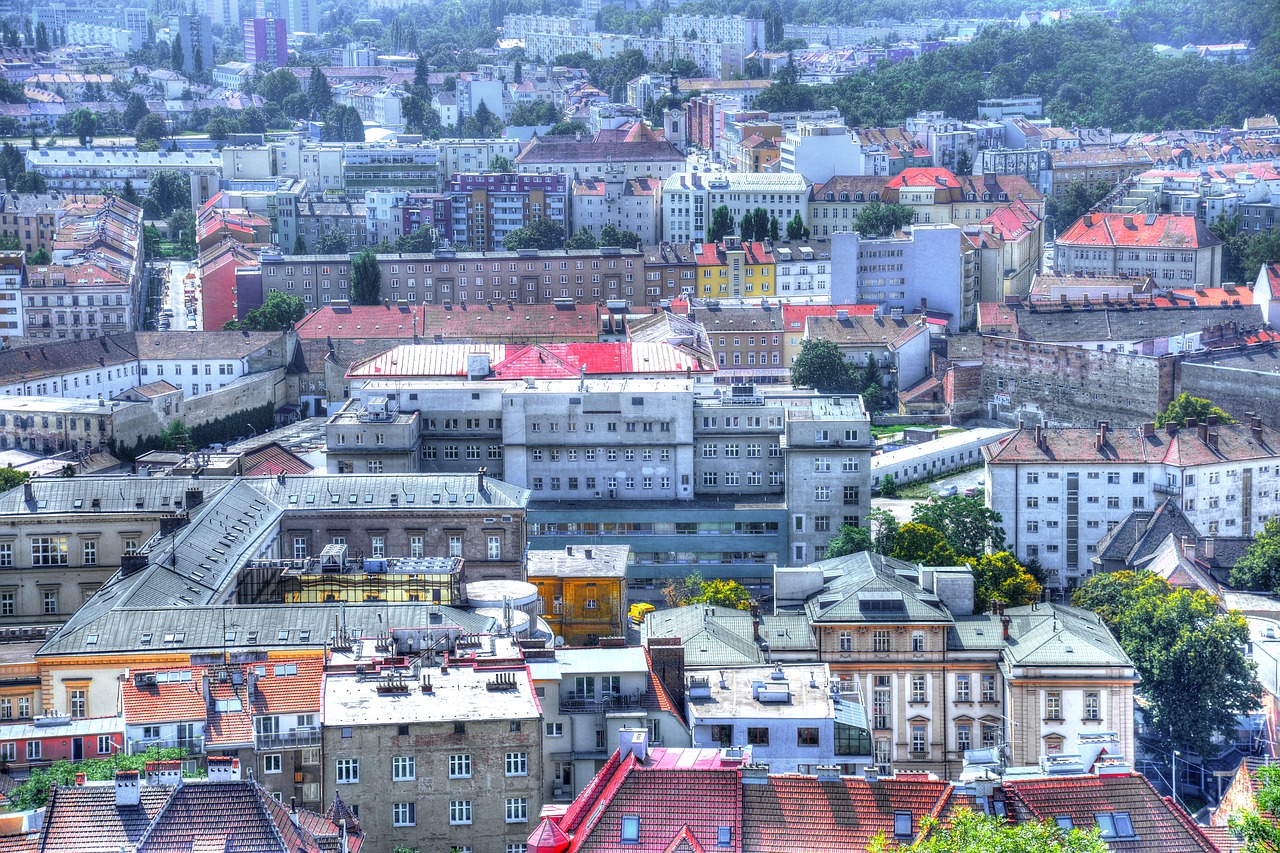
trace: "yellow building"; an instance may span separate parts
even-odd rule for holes
[[[266,571],[278,574],[279,596],[284,603],[361,602],[421,602],[448,605],[458,604],[460,596],[460,579],[463,559],[455,557],[387,558],[347,558],[345,546],[329,544],[318,558],[299,560],[254,561],[247,571],[255,571],[261,563]]]
[[[764,242],[743,242],[734,237],[725,237],[722,243],[695,244],[697,295],[703,298],[740,298],[771,297],[776,294],[774,258]]]
[[[563,638],[566,645],[596,645],[602,637],[624,636],[627,609],[626,594],[626,569],[630,556],[630,545],[575,545],[560,551],[532,550],[528,552],[528,581],[537,587],[542,616],[556,635]]]

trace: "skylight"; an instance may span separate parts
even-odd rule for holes
[[[1136,837],[1129,812],[1096,813],[1095,818],[1101,836],[1104,840],[1129,839]]]
[[[633,815],[623,815],[621,822],[621,830],[620,841],[623,843],[638,843],[639,839],[640,821],[639,816]]]

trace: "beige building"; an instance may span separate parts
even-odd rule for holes
[[[340,796],[357,816],[373,849],[388,850],[398,845],[430,850],[498,851],[520,849],[535,826],[543,806],[542,715],[527,666],[425,665],[417,676],[408,668],[395,669],[376,661],[361,661],[359,676],[353,657],[345,674],[336,665],[326,676],[324,691],[324,800]]]

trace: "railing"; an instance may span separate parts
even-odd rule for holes
[[[319,727],[303,727],[288,732],[278,733],[255,733],[255,748],[259,750],[292,749],[317,746],[321,745],[321,733]]]
[[[639,710],[642,706],[642,696],[638,693],[616,695],[610,694],[603,696],[590,697],[577,694],[561,694],[559,705],[561,712],[568,713],[603,712],[618,710]]]
[[[164,749],[183,749],[190,753],[204,753],[204,740],[202,736],[188,738],[177,737],[143,738],[135,740],[133,745],[135,753],[142,752],[153,747]]]
[[[1152,487],[1155,492],[1166,495],[1175,496],[1180,494],[1180,489],[1177,485],[1166,483],[1162,483],[1156,482]]]

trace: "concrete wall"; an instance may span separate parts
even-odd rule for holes
[[[242,377],[222,388],[185,400],[183,406],[183,419],[188,428],[211,422],[238,411],[243,411],[269,404],[278,407],[290,402],[289,393],[289,384],[286,380],[284,368],[278,368],[271,371]]]
[[[1266,369],[1252,370],[1241,367],[1229,367],[1206,363],[1183,362],[1180,366],[1177,392],[1211,400],[1216,405],[1239,419],[1247,412],[1255,412],[1267,426],[1280,427],[1280,375]]]

